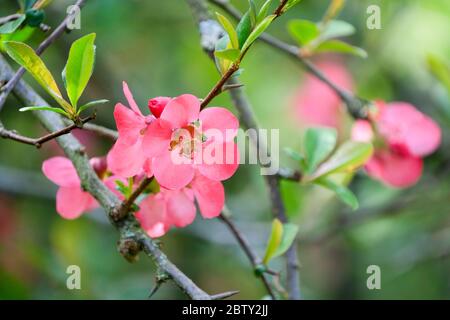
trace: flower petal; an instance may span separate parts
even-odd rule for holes
[[[402,154],[394,152],[391,150],[385,150],[381,151],[378,151],[369,161],[364,167],[369,175],[382,181],[388,185],[394,187],[402,188],[409,187],[417,183],[421,176],[423,167],[423,162],[420,158],[406,154]]]
[[[441,141],[441,131],[438,125],[429,117],[422,113],[411,104],[403,102],[394,102],[388,104],[382,111],[380,116],[379,123],[380,133],[386,137],[391,144],[396,144],[401,143],[407,146],[411,154],[418,156],[425,156],[437,149]]]
[[[371,142],[374,136],[373,132],[372,127],[369,121],[363,120],[356,120],[352,128],[351,137],[352,135],[352,140],[362,142]]]
[[[176,156],[177,150],[172,152],[168,152],[161,156],[154,158],[153,163],[153,170],[154,176],[160,185],[168,189],[177,190],[182,188],[189,184],[192,180],[194,176],[194,169],[191,164],[182,164],[173,161],[172,156]]]
[[[178,190],[174,191],[169,190],[165,192],[166,203],[167,205],[167,213],[169,221],[174,225],[179,228],[184,227],[190,224],[194,221],[196,212],[196,208],[192,199],[189,198],[182,190]]]
[[[141,224],[142,228],[147,232],[150,237],[154,238],[159,237],[163,235],[169,230],[170,224],[168,223],[166,207],[166,201],[160,193],[156,195],[151,195],[147,197],[139,204],[140,210],[136,214],[137,219]]]
[[[143,115],[134,99],[134,98],[129,88],[128,84],[124,81],[123,82],[123,91],[126,98],[132,110],[137,114],[143,117]]]
[[[147,129],[144,136],[143,143],[143,150],[145,155],[149,158],[162,155],[163,154],[169,152],[169,148],[172,135],[172,129],[170,124],[168,121],[161,119],[157,119],[150,124]]]
[[[233,142],[229,142],[227,143],[211,143],[204,146],[201,154],[196,157],[196,166],[201,174],[213,180],[220,181],[230,178],[236,171],[239,165],[239,151],[237,145]]]
[[[237,130],[239,129],[239,122],[237,118],[228,110],[224,108],[218,107],[211,107],[201,111],[199,117],[201,121],[202,125],[202,133],[208,138],[213,138],[217,142],[232,141],[237,134]],[[220,135],[214,134],[216,131],[220,131]],[[212,134],[208,133],[211,132]]]
[[[151,112],[154,116],[155,118],[159,118],[167,104],[172,98],[168,97],[157,97],[150,99],[148,102],[148,106]]]
[[[189,124],[189,123],[197,120],[199,116],[200,108],[200,102],[197,97],[189,94],[185,94],[180,96],[173,99],[167,104],[162,113],[160,118],[168,121],[171,125],[172,129],[182,128]]]
[[[57,191],[56,198],[56,210],[63,218],[68,219],[76,219],[85,212],[92,209],[97,206],[97,203],[93,197],[89,193],[85,192],[79,187],[62,187]]]
[[[115,106],[114,115],[115,120],[119,135],[120,138],[130,143],[134,143],[141,135],[142,130],[146,128],[145,117],[140,116],[130,109],[119,103]]]
[[[81,184],[75,168],[70,160],[64,157],[53,157],[43,162],[42,166],[42,170],[45,176],[54,183],[59,186],[64,187],[79,187]]]
[[[197,174],[193,181],[191,185],[194,191],[194,194],[200,209],[201,215],[205,218],[213,218],[219,216],[224,207],[225,199],[225,194],[223,186],[221,182],[211,180],[206,177],[202,176],[201,174]]]
[[[124,177],[131,177],[140,173],[145,163],[146,159],[143,153],[142,146],[142,139],[138,139],[134,144],[130,144],[126,141],[119,138],[113,147],[110,151],[107,156],[108,168],[115,174]]]

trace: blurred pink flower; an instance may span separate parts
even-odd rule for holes
[[[413,105],[403,102],[394,102],[385,105],[383,102],[377,102],[378,112],[373,119],[374,124],[383,145],[377,149],[372,158],[366,163],[365,168],[369,175],[393,187],[407,187],[413,185],[418,182],[422,173],[423,165],[422,157],[429,155],[437,149],[441,141],[441,131],[439,127],[433,120],[416,109]],[[357,120],[354,125],[352,131],[352,138],[357,141],[374,141],[377,145],[377,138],[372,130],[372,126],[369,121],[363,120]]]
[[[119,138],[107,156],[108,166],[113,173],[125,177],[131,177],[140,173],[143,168],[149,177],[152,176],[151,165],[151,161],[145,157],[143,147],[143,139],[146,131],[150,123],[155,120],[157,115],[152,115],[144,116],[136,103],[126,82],[123,82],[123,88],[124,94],[131,108],[126,108],[123,104],[119,103],[115,106],[114,116],[119,135]],[[154,112],[158,113],[162,111],[167,103],[169,98],[163,97],[150,99],[149,105]]]
[[[205,218],[213,218],[219,216],[223,208],[225,200],[224,189],[220,181],[211,180],[199,174],[197,174],[188,187],[178,190],[171,190],[162,188],[159,193],[150,195],[143,200],[139,205],[140,209],[136,214],[136,218],[140,221],[142,228],[153,238],[159,237],[163,235],[173,226],[181,228],[185,227],[193,222],[195,218],[196,210],[194,199],[196,200],[199,206],[201,215]]]
[[[334,91],[316,77],[312,75],[308,74],[302,86],[294,98],[294,103],[296,114],[303,125],[310,126],[325,126],[338,128],[342,110],[340,98],[336,95]],[[317,66],[327,78],[340,87],[345,89],[351,91],[353,87],[351,75],[342,64],[334,62],[321,62]]]
[[[168,189],[180,189],[186,186],[193,180],[196,171],[208,178],[217,181],[225,180],[232,176],[238,167],[239,157],[237,145],[233,142],[240,124],[237,119],[228,109],[217,107],[210,107],[200,112],[200,100],[193,95],[185,94],[171,100],[165,107],[159,118],[150,124],[143,139],[144,151],[147,158],[153,158],[152,167],[155,178],[162,186]]]
[[[73,219],[77,218],[84,212],[92,210],[98,206],[97,201],[88,193],[82,190],[80,180],[74,166],[70,160],[64,157],[53,157],[43,162],[42,171],[47,178],[60,187],[57,192],[56,199],[56,210],[64,219]],[[95,157],[91,161],[91,165],[99,162]]]

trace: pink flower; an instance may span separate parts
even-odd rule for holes
[[[239,157],[237,145],[233,142],[240,124],[233,114],[226,109],[218,107],[210,107],[200,112],[200,100],[193,95],[185,94],[173,99],[166,105],[159,118],[152,122],[147,129],[143,142],[145,154],[149,158],[153,158],[152,167],[155,178],[162,186],[168,189],[180,189],[186,186],[193,180],[196,171],[211,180],[220,181],[227,179],[232,176],[238,167]]]
[[[407,187],[413,185],[418,182],[422,173],[423,163],[422,157],[429,155],[437,149],[441,141],[441,131],[439,127],[433,120],[416,109],[413,105],[403,102],[395,102],[385,105],[381,102],[377,103],[379,111],[373,120],[378,132],[379,137],[384,145],[377,149],[374,155],[365,166],[367,173],[371,176],[382,181],[387,184],[394,187]],[[374,141],[377,145],[377,137],[375,137],[371,124],[365,120],[357,120],[354,125],[352,131],[352,139],[359,141]]]
[[[80,180],[72,163],[69,159],[62,157],[53,157],[43,162],[42,171],[47,178],[60,187],[57,192],[56,199],[56,210],[63,218],[70,219],[74,219],[79,217],[84,212],[92,210],[98,206],[97,201],[88,193],[82,190]],[[91,159],[91,164],[98,165],[98,159],[95,158]]]
[[[225,199],[224,189],[220,181],[211,180],[199,174],[197,174],[188,187],[178,190],[171,190],[162,188],[159,193],[150,195],[143,200],[139,205],[140,209],[136,214],[136,218],[140,221],[142,228],[153,238],[159,237],[163,235],[173,226],[180,228],[185,227],[193,222],[195,218],[196,210],[194,203],[194,199],[197,201],[201,214],[205,218],[213,218],[219,216],[223,208]]]
[[[140,110],[133,97],[126,82],[123,82],[123,88],[124,94],[131,108],[126,108],[123,104],[119,103],[115,106],[114,115],[119,135],[119,138],[107,156],[108,166],[113,173],[125,177],[131,177],[140,173],[143,168],[148,176],[152,176],[151,167],[151,161],[145,157],[143,147],[143,139],[146,131],[150,123],[157,118],[152,115],[144,116]],[[159,113],[167,103],[168,98],[161,97],[150,100],[154,112]]]
[[[300,90],[294,99],[295,111],[300,121],[307,126],[325,126],[338,128],[342,114],[341,101],[334,91],[321,81],[312,75],[307,75],[305,80]],[[333,62],[324,62],[318,64],[319,69],[333,82],[339,86],[350,91],[352,90],[352,78],[348,71],[340,64]]]

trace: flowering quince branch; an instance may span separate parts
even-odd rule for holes
[[[205,0],[187,0],[188,3],[198,23],[201,37],[201,44],[204,51],[213,59],[216,45],[223,33],[222,29],[215,20],[213,20],[209,14],[206,2]],[[229,84],[239,86],[236,88],[228,90],[236,108],[239,111],[241,122],[245,128],[259,129],[253,114],[251,105],[239,85],[239,82],[234,78],[229,78]],[[290,299],[300,299],[299,277],[298,270],[298,263],[295,240],[285,254],[287,262],[287,281],[289,296]],[[269,188],[273,214],[276,217],[283,223],[287,222],[287,218],[285,212],[284,204],[281,198],[281,194],[279,186],[279,180],[280,176],[276,175],[270,176],[265,176],[267,184]],[[268,150],[264,146],[264,141],[258,140],[252,141],[258,149]]]
[[[250,43],[247,48],[243,48],[239,56],[231,65],[228,69],[222,76],[216,84],[202,101],[201,105],[201,109],[205,108],[215,97],[224,91],[223,88],[227,82],[235,73],[238,70],[243,59],[253,43]],[[275,20],[284,13],[284,10],[288,0],[282,0],[273,13],[273,17],[271,21]]]
[[[368,114],[368,110],[370,107],[370,102],[354,95],[348,91],[342,88],[332,81],[320,70],[311,62],[300,55],[301,49],[297,46],[286,43],[267,33],[263,33],[258,39],[288,55],[298,62],[310,73],[316,77],[334,91],[347,106],[350,115],[356,119],[366,119]],[[211,3],[221,8],[239,22],[242,18],[242,13],[227,0],[207,0]]]
[[[83,128],[84,124],[90,121],[95,119],[96,115],[92,114],[91,116],[81,119],[80,123],[74,123],[60,130],[48,134],[39,138],[30,138],[20,135],[13,131],[6,130],[0,121],[0,135],[2,138],[14,140],[18,142],[35,146],[36,148],[40,148],[43,144],[58,137],[69,133],[73,130],[79,128]]]
[[[66,29],[68,24],[73,20],[75,14],[77,14],[76,10],[74,10],[69,13],[57,28],[41,43],[35,51],[37,55],[41,55],[59,36],[61,36]],[[14,87],[21,78],[25,72],[25,68],[21,67],[17,71],[14,75],[0,90],[0,110],[2,109],[10,92],[12,91]],[[79,7],[81,9],[85,4],[87,0],[77,0],[74,5]]]
[[[84,151],[84,147],[70,134],[66,134],[55,139],[62,148],[72,164],[78,176],[83,189],[91,195],[105,210],[113,225],[119,230],[121,237],[119,250],[127,259],[132,260],[142,250],[150,257],[151,257],[160,270],[163,270],[185,294],[192,299],[205,300],[210,300],[211,296],[206,293],[197,286],[181,271],[172,263],[168,259],[158,246],[140,227],[133,215],[128,215],[120,221],[116,222],[112,219],[112,215],[122,204],[118,197],[99,179],[96,173],[93,169]],[[22,102],[27,105],[48,105],[35,91],[21,80],[15,86],[13,91],[16,97]],[[58,115],[52,112],[44,111],[32,111],[48,131],[57,131],[63,129],[65,126],[63,119]],[[0,57],[0,80],[7,80],[13,78],[13,71],[1,55]]]
[[[256,254],[252,249],[248,242],[248,241],[236,226],[232,220],[228,217],[226,213],[222,213],[219,217],[228,227],[249,259],[255,271],[256,272],[261,265],[262,261]],[[266,274],[263,272],[259,272],[258,275],[261,279],[266,289],[274,301],[276,298],[275,294],[267,278]]]

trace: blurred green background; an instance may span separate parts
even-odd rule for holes
[[[360,173],[350,185],[362,204],[359,210],[351,212],[326,191],[284,183],[283,190],[291,220],[300,225],[299,244],[301,287],[305,299],[450,299],[450,159],[449,144],[450,104],[448,94],[427,68],[426,57],[429,52],[449,61],[450,2],[445,0],[349,0],[339,18],[354,24],[358,32],[347,40],[369,52],[369,58],[345,57],[345,62],[354,77],[357,93],[364,98],[409,101],[436,120],[443,130],[443,143],[438,151],[426,159],[424,175],[416,186],[402,190],[388,188]],[[56,213],[54,199],[56,188],[39,172],[42,161],[61,152],[55,143],[49,143],[40,150],[3,139],[0,143],[0,299],[145,299],[154,285],[154,267],[151,261],[143,257],[136,264],[130,264],[118,254],[116,247],[117,233],[107,222],[100,209],[75,221],[65,221]],[[146,1],[97,0],[88,2],[81,15],[81,28],[61,37],[42,57],[56,76],[63,69],[71,42],[84,34],[97,32],[97,64],[84,99],[108,99],[112,102],[99,108],[97,122],[114,129],[112,112],[115,102],[124,101],[120,84],[126,79],[143,111],[148,99],[155,96],[174,96],[184,93],[204,96],[218,79],[217,71],[200,48],[197,27],[186,3],[182,0]],[[254,277],[247,259],[223,224],[198,217],[194,224],[184,229],[174,229],[162,238],[163,249],[173,261],[202,288],[211,294],[231,290],[240,290],[239,299],[260,299],[266,294],[259,280]],[[299,148],[302,131],[292,114],[292,98],[301,85],[304,72],[298,64],[279,52],[263,44],[256,44],[244,61],[241,79],[253,104],[255,113],[262,128],[279,128],[282,147]],[[238,224],[261,256],[270,230],[271,215],[266,187],[257,166],[242,165],[236,175],[226,183],[226,202]],[[319,21],[329,2],[324,0],[303,0],[299,5],[277,21],[268,31],[283,40],[292,41],[286,30],[286,22],[296,17]],[[45,132],[31,114],[16,111],[21,106],[11,95],[0,116],[5,125],[29,136],[38,136]],[[78,133],[78,137],[87,144],[90,156],[104,155],[111,146],[111,142],[90,134]],[[47,10],[46,24],[58,25],[72,1],[56,0]],[[366,29],[366,9],[371,3],[381,6],[382,30]],[[70,265],[80,265],[82,290],[67,290],[66,285],[66,268]],[[366,268],[372,264],[380,266],[382,274],[382,290],[368,290]],[[155,294],[154,299],[185,298],[169,281]],[[16,1],[1,0],[0,17],[17,11]],[[228,96],[223,94],[213,102],[234,110]],[[46,36],[39,30],[29,42],[35,47]],[[271,264],[274,270],[284,270],[284,261],[280,258]],[[247,0],[231,0],[241,10],[247,6]],[[295,163],[283,154],[282,165],[295,167]],[[25,79],[40,92],[37,84],[26,74]]]

